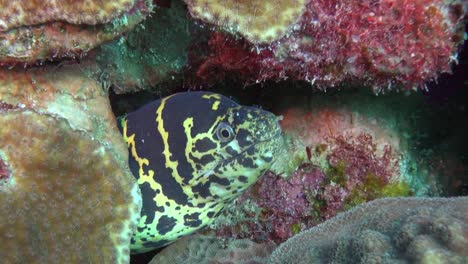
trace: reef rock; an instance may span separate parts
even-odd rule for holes
[[[65,66],[61,68],[30,69],[26,71],[0,71],[0,212],[0,259],[5,263],[74,263],[97,262],[128,263],[130,239],[138,221],[141,204],[139,189],[127,165],[127,150],[115,123],[106,92],[93,80],[87,77],[76,67]]]

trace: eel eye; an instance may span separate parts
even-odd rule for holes
[[[221,122],[218,126],[216,130],[216,135],[218,139],[219,140],[224,143],[224,142],[228,142],[231,141],[234,137],[234,131],[232,127],[228,124],[223,122]]]

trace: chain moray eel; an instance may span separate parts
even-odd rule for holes
[[[140,221],[131,242],[131,249],[133,254],[145,252],[168,244],[180,237],[191,233],[209,224],[230,203],[269,169],[280,146],[281,130],[276,116],[269,112],[257,108],[242,106],[222,95],[206,92],[187,92],[173,95],[153,102],[119,119],[119,126],[129,149],[129,166],[137,180],[143,197],[143,207]]]

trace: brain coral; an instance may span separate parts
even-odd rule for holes
[[[171,264],[190,264],[194,263],[203,264],[213,263],[222,264],[232,264],[230,263],[242,264],[265,263],[268,257],[276,246],[274,243],[262,244],[258,244],[246,239],[220,239],[215,237],[211,237],[199,235],[193,235],[181,239],[168,247],[154,257],[150,264],[156,264],[160,263]]]
[[[6,263],[128,263],[130,238],[138,220],[141,203],[138,187],[126,164],[126,148],[116,127],[106,94],[96,82],[84,76],[75,68],[66,66],[61,68],[33,69],[26,71],[0,71],[0,155],[2,175],[0,179],[0,236],[0,259]]]
[[[271,263],[397,263],[466,263],[468,259],[468,197],[458,197],[456,198],[388,198],[376,200],[353,209],[337,216],[318,226],[303,232],[288,240],[274,251],[270,259]]]

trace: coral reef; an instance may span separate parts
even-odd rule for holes
[[[393,154],[388,148],[383,157],[375,157],[375,146],[368,135],[361,135],[356,143],[353,138],[341,145],[337,144],[327,157],[329,163],[327,167],[322,168],[311,163],[302,164],[287,180],[270,172],[259,180],[253,187],[250,192],[241,197],[229,212],[227,217],[232,220],[221,219],[214,227],[218,236],[226,237],[247,238],[257,242],[272,241],[280,244],[295,234],[318,224],[330,218],[343,211],[362,203],[383,197],[406,196],[411,195],[412,191],[407,183],[398,181],[399,172],[394,160]],[[241,206],[246,204],[251,205],[246,207]],[[336,158],[339,162],[334,164]]]
[[[226,264],[235,263],[242,264],[265,263],[276,245],[272,243],[262,244],[257,244],[248,240],[220,239],[215,237],[211,237],[198,235],[193,235],[181,239],[169,246],[153,258],[150,264],[164,263],[171,264],[188,264],[195,263],[206,264],[211,263]]]
[[[283,96],[270,99],[275,113],[282,115],[281,125],[285,135],[285,151],[278,155],[272,171],[259,180],[252,189],[227,209],[226,214],[217,221],[206,234],[214,233],[223,237],[248,238],[256,242],[271,241],[281,243],[298,232],[314,226],[354,206],[379,198],[405,196],[445,196],[462,190],[465,179],[463,170],[464,154],[462,146],[454,146],[449,142],[460,142],[464,128],[456,128],[464,118],[446,119],[447,113],[438,113],[421,95],[403,96],[397,94],[375,97],[371,93],[357,90],[324,95],[315,93],[311,96]],[[443,134],[449,141],[439,139]],[[459,149],[456,154],[447,150]]]
[[[130,240],[140,215],[141,201],[139,189],[127,164],[127,151],[115,123],[115,119],[111,111],[107,95],[97,83],[83,74],[78,67],[64,66],[60,68],[48,67],[23,70],[0,70],[0,158],[1,162],[0,205],[0,238],[2,242],[0,257],[4,263],[68,263],[101,262],[128,263]]]
[[[274,243],[257,244],[247,239],[224,239],[207,236],[196,235],[184,238],[171,245],[155,256],[151,263],[313,263],[322,263],[326,262],[341,263],[451,263],[465,263],[468,259],[468,197],[459,197],[457,198],[389,198],[379,199],[359,206],[328,220],[320,225],[301,232],[277,247]]]
[[[321,263],[325,262],[342,263],[393,263],[397,262],[426,263],[465,263],[468,259],[468,197],[459,197],[457,198],[389,198],[381,199],[359,206],[307,231],[302,232],[281,245],[272,253],[269,263]]]
[[[232,33],[238,33],[253,43],[270,43],[284,36],[293,26],[305,11],[308,0],[277,0],[265,1],[261,0],[245,1],[230,0],[226,1],[192,0],[185,0],[189,8],[191,15],[194,17],[223,28]]]
[[[0,65],[33,64],[49,59],[72,58],[83,54],[95,47],[120,35],[129,30],[142,21],[152,8],[152,1],[144,0],[133,1],[129,0],[119,1],[81,1],[79,5],[74,1],[1,1],[0,6],[0,60]]]
[[[198,65],[197,78],[213,83],[223,78],[226,71],[236,72],[240,78],[249,83],[272,79],[279,80],[290,78],[296,80],[306,80],[320,88],[324,89],[346,83],[355,82],[373,87],[375,91],[403,87],[407,89],[419,87],[424,89],[426,81],[435,79],[442,73],[451,72],[451,62],[457,62],[458,47],[464,42],[464,18],[467,5],[460,1],[424,0],[408,1],[404,0],[354,1],[345,1],[341,0],[327,1],[309,1],[304,13],[292,27],[291,32],[279,39],[267,45],[253,45],[242,39],[235,39],[228,34],[214,33],[209,43],[212,52]],[[274,9],[275,15],[279,11]],[[228,7],[232,1],[228,1]],[[236,2],[238,6],[243,4]]]
[[[439,142],[440,135],[460,139],[459,129],[454,129],[460,121],[446,119],[447,113],[441,112],[428,103],[422,95],[402,96],[397,93],[376,97],[364,91],[358,93],[350,91],[326,95],[316,95],[308,97],[295,96],[283,97],[273,102],[276,113],[284,115],[281,124],[286,135],[288,148],[286,156],[292,157],[288,159],[280,159],[276,173],[284,172],[289,175],[304,164],[311,163],[327,170],[334,166],[335,175],[350,174],[359,181],[370,174],[384,176],[386,182],[395,183],[390,174],[397,178],[397,182],[403,181],[408,183],[417,196],[439,196],[445,193],[439,183],[442,178],[460,177],[455,173],[447,173],[434,174],[435,168],[431,165],[434,159],[442,159],[443,151],[449,143]],[[348,161],[344,164],[340,164],[340,160]],[[295,106],[290,106],[293,101]]]

